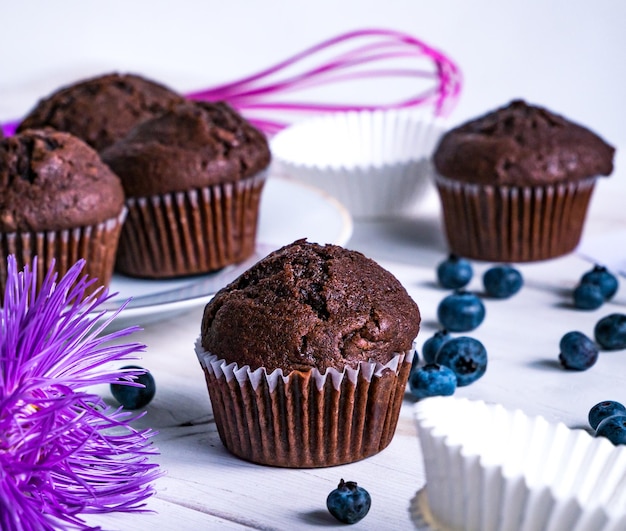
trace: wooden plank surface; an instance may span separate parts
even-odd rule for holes
[[[148,349],[141,363],[152,371],[157,383],[157,393],[140,424],[160,431],[155,441],[161,453],[157,459],[166,475],[157,482],[157,495],[147,505],[155,514],[101,516],[89,520],[107,528],[128,529],[188,529],[211,528],[238,529],[292,529],[341,528],[326,511],[325,498],[341,478],[356,481],[371,493],[373,500],[372,512],[354,529],[406,529],[415,526],[411,516],[411,501],[425,481],[413,414],[414,399],[406,395],[397,432],[392,444],[380,454],[360,462],[332,468],[293,470],[266,467],[247,463],[232,456],[221,445],[212,416],[203,376],[193,351],[193,343],[199,332],[202,307],[166,321],[149,325],[134,338],[147,344]],[[596,311],[580,311],[571,307],[571,290],[590,264],[574,255],[566,257],[538,264],[520,265],[526,284],[519,294],[508,300],[485,300],[488,316],[479,328],[468,334],[482,341],[489,352],[489,365],[486,375],[474,384],[458,390],[456,395],[499,403],[576,427],[585,427],[588,409],[597,402],[608,398],[626,401],[623,388],[626,360],[626,352],[604,352],[593,369],[583,372],[564,371],[557,362],[559,338],[568,330],[579,330],[591,335],[596,321],[608,313],[626,310],[626,288],[622,288],[614,300]],[[403,283],[422,309],[422,329],[417,340],[418,347],[437,330],[436,306],[447,292],[435,285],[433,266],[415,266],[383,260],[381,264],[392,271]],[[481,274],[489,264],[478,264],[470,289],[481,291]],[[435,251],[431,257],[442,256]]]

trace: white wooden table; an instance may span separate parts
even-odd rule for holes
[[[412,500],[425,481],[419,444],[413,418],[414,401],[407,391],[396,434],[390,446],[379,454],[364,461],[332,468],[293,470],[266,467],[248,463],[229,454],[221,445],[213,418],[204,379],[192,348],[199,331],[202,306],[162,322],[148,325],[133,338],[146,344],[148,349],[141,363],[154,374],[158,391],[140,424],[160,431],[154,440],[161,453],[155,458],[166,474],[156,482],[157,493],[146,505],[154,514],[115,514],[89,518],[89,522],[111,529],[129,530],[248,529],[299,529],[344,528],[326,511],[325,498],[341,479],[357,481],[370,492],[373,501],[370,513],[354,529],[414,529],[411,511]],[[593,312],[572,309],[570,292],[590,263],[573,254],[566,257],[540,263],[519,265],[526,281],[523,290],[510,300],[486,300],[487,320],[471,335],[483,341],[489,353],[489,366],[484,378],[456,392],[460,396],[496,402],[575,427],[585,428],[588,408],[604,399],[626,400],[626,351],[604,352],[595,366],[584,372],[563,371],[557,360],[559,339],[566,331],[579,330],[591,336],[597,319],[612,312],[626,312],[626,278],[614,300]],[[436,285],[433,266],[447,254],[436,207],[414,217],[383,222],[357,222],[349,246],[377,259],[400,279],[417,302],[422,312],[422,328],[417,341],[418,347],[437,330],[436,306],[447,292]],[[626,211],[620,206],[626,194],[626,181],[617,173],[612,179],[599,181],[586,225],[585,238],[603,237],[609,230],[626,227]],[[475,276],[469,288],[481,291],[481,273],[489,264],[475,263]]]

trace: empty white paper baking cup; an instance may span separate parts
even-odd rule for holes
[[[415,412],[426,474],[426,487],[419,492],[414,501],[415,515],[420,524],[439,530],[489,530],[613,531],[626,529],[626,447],[614,445],[604,438],[595,438],[582,429],[573,430],[561,423],[551,423],[542,417],[530,417],[519,410],[511,411],[500,406],[451,397],[438,397],[424,400],[416,405]]]
[[[377,218],[394,216],[414,206],[433,189],[431,156],[444,128],[442,121],[423,111],[395,110],[333,113],[295,124],[278,133],[271,142],[273,160],[272,171],[327,191],[346,207],[354,218]]]

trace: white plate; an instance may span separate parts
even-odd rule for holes
[[[160,320],[207,302],[214,293],[271,251],[301,238],[322,244],[331,243],[344,246],[351,236],[353,227],[350,214],[338,201],[322,191],[285,178],[269,177],[262,194],[257,242],[255,255],[241,264],[230,266],[218,272],[183,279],[163,280],[146,280],[114,275],[108,291],[117,294],[99,308],[107,311],[107,316],[119,308],[126,301],[131,300],[109,327],[117,329],[134,325],[143,325]]]

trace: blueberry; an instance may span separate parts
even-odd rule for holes
[[[603,349],[610,350],[617,350],[626,348],[626,315],[618,313],[613,313],[599,320],[596,324],[594,330],[595,338],[597,342]]]
[[[419,359],[419,355],[417,351],[415,349],[412,360],[411,371],[418,366],[420,361]]]
[[[118,384],[114,383],[110,385],[111,392],[115,399],[126,409],[138,409],[147,406],[154,396],[156,391],[155,381],[151,373],[138,366],[131,365],[123,367],[123,369],[134,369],[138,371],[146,371],[133,377],[133,381],[142,385],[144,387],[139,387],[122,383]]]
[[[607,437],[614,445],[621,445],[626,444],[626,414],[617,414],[606,418],[599,423],[596,430],[596,436]]]
[[[501,299],[508,298],[517,293],[521,288],[523,284],[523,278],[519,270],[509,265],[499,265],[490,268],[483,274],[483,283],[486,293],[492,297]]]
[[[626,414],[626,407],[618,401],[606,400],[594,405],[590,410],[588,414],[588,420],[591,427],[595,430],[601,421],[616,414]]]
[[[596,264],[591,271],[586,272],[581,278],[581,284],[594,284],[599,287],[605,300],[608,301],[616,294],[619,284],[617,277],[604,266],[598,265]]]
[[[356,482],[350,481],[345,482],[341,479],[338,487],[329,493],[326,502],[329,512],[338,520],[344,523],[351,524],[358,522],[366,516],[371,506],[371,498],[369,493],[363,488],[358,486]]]
[[[457,380],[456,375],[449,367],[435,363],[430,363],[412,370],[409,377],[409,385],[411,393],[417,398],[420,399],[432,396],[449,396],[454,394],[457,386]]]
[[[437,356],[436,361],[438,364],[447,366],[456,374],[457,380],[457,386],[466,386],[481,378],[486,371],[487,365],[487,353],[485,348],[481,342],[471,337],[461,336],[462,337],[453,338],[443,344]]]
[[[446,289],[458,289],[467,285],[470,281],[473,275],[473,270],[469,261],[454,254],[450,254],[447,259],[441,262],[438,266],[436,271],[439,284]]]
[[[597,346],[594,342],[583,333],[576,331],[572,331],[565,334],[561,339],[559,345],[560,350],[559,359],[564,368],[575,370],[584,370],[588,369],[596,363],[599,354]]]
[[[584,282],[575,287],[573,294],[574,306],[579,309],[592,310],[599,308],[605,302],[605,298],[601,290],[599,285],[592,283],[584,283]]]
[[[452,337],[446,329],[440,329],[431,337],[425,341],[422,347],[422,353],[425,363],[431,363],[435,362],[436,356],[442,345]]]
[[[458,290],[453,293],[445,297],[440,303],[437,310],[438,319],[443,328],[453,332],[464,332],[472,330],[479,326],[485,318],[485,307],[482,301],[475,294],[462,290]]]

